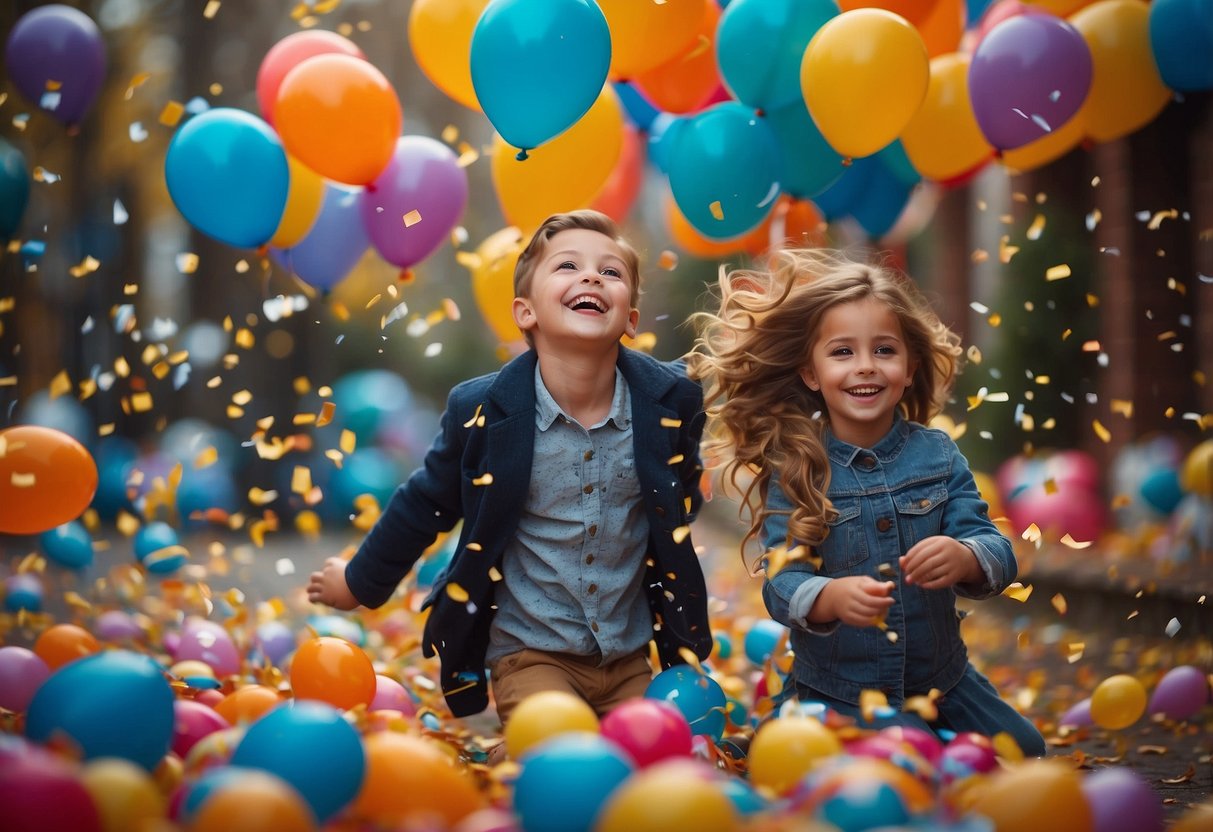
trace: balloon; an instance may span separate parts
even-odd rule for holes
[[[876,8],[889,11],[905,19],[912,24],[917,25],[928,18],[939,4],[939,0],[839,0],[840,9],[844,12],[864,8]]]
[[[1076,541],[1096,541],[1102,533],[1105,525],[1107,512],[1105,502],[1098,493],[1082,487],[1062,484],[1057,490],[1050,492],[1042,486],[1036,486],[1010,498],[1007,503],[1007,514],[1013,525],[1016,534],[1022,534],[1033,522],[1042,530],[1057,538],[1068,534]]]
[[[631,0],[597,0],[609,26],[611,46],[609,77],[614,80],[630,80],[681,55],[694,44],[702,29],[707,4],[715,5],[714,0],[667,0],[662,3],[636,3]]]
[[[1058,726],[1069,726],[1077,728],[1085,727],[1089,727],[1093,725],[1090,712],[1091,701],[1089,697],[1080,701],[1069,708],[1058,721]]]
[[[770,214],[779,193],[778,145],[769,126],[740,103],[722,103],[688,119],[677,129],[669,157],[669,178],[671,191],[684,216],[704,236],[717,240],[737,236],[751,230]]]
[[[78,746],[85,761],[100,757],[121,757],[152,771],[169,749],[173,732],[173,692],[157,664],[147,656],[123,650],[113,650],[85,657],[60,668],[36,692],[27,712],[26,735],[35,741],[45,742],[62,733]]]
[[[1208,496],[1213,495],[1213,439],[1202,441],[1189,452],[1184,461],[1181,471],[1181,484],[1186,492]]]
[[[254,640],[255,646],[270,663],[277,667],[295,648],[295,639],[294,634],[288,626],[279,620],[272,620],[262,623],[257,627]]]
[[[83,768],[80,779],[92,798],[99,812],[104,832],[118,832],[151,827],[164,817],[166,801],[149,773],[129,761],[115,758],[93,760]]]
[[[20,17],[9,34],[5,50],[5,60],[9,78],[26,99],[68,126],[78,124],[89,110],[104,82],[106,70],[106,55],[101,33],[94,21],[81,11],[63,4],[50,4],[33,9]]]
[[[908,203],[914,185],[906,182],[892,172],[881,157],[871,157],[877,163],[868,181],[866,189],[850,209],[850,213],[869,236],[874,239],[882,238],[893,228]]]
[[[377,673],[375,694],[368,706],[368,710],[390,710],[399,712],[407,716],[415,715],[416,707],[413,699],[401,683],[390,677]]]
[[[881,9],[859,9],[844,13],[824,24],[806,48],[800,70],[800,84],[806,106],[824,137],[837,152],[850,157],[869,156],[893,141],[920,107],[929,83],[929,59],[920,34],[901,17]]]
[[[628,122],[641,131],[649,131],[658,116],[671,117],[655,107],[643,92],[634,83],[621,81],[612,84],[624,109]]]
[[[1161,714],[1172,720],[1187,720],[1197,715],[1210,700],[1209,682],[1205,672],[1193,666],[1185,665],[1172,668],[1160,679],[1149,699],[1148,710],[1150,714]]]
[[[33,650],[46,664],[49,669],[53,671],[75,660],[97,653],[100,649],[100,645],[92,634],[80,626],[66,623],[53,625],[42,632],[35,641]]]
[[[760,667],[764,665],[771,657],[782,641],[786,648],[786,638],[787,628],[778,622],[768,619],[757,619],[746,633],[744,640],[744,650],[747,657],[752,663]]]
[[[324,54],[342,54],[365,60],[365,55],[359,47],[347,38],[334,32],[314,29],[293,33],[281,39],[271,47],[261,61],[256,78],[256,94],[261,115],[271,126],[275,123],[274,112],[282,83],[287,74],[306,59]]]
[[[216,108],[193,117],[174,135],[165,156],[165,176],[170,196],[183,217],[200,231],[222,242],[239,247],[259,247],[271,239],[284,212],[289,188],[289,165],[281,141],[267,124],[251,114],[231,108]]]
[[[341,183],[362,185],[373,181],[390,162],[401,130],[402,112],[395,90],[388,79],[373,64],[352,55],[328,53],[308,58],[289,71],[282,81],[275,107],[275,124],[288,151],[310,169],[327,178]]]
[[[1070,21],[1089,47],[1094,68],[1089,97],[1083,112],[1088,135],[1097,142],[1107,142],[1126,135],[1153,121],[1171,99],[1172,94],[1163,81],[1154,62],[1149,37],[1149,7],[1138,0],[1102,0],[1075,13]]]
[[[365,740],[366,776],[350,811],[351,815],[385,828],[408,828],[413,822],[441,820],[440,828],[449,829],[470,814],[485,807],[486,802],[469,775],[454,765],[449,755],[440,749],[435,742],[420,737],[388,732],[369,734]]]
[[[677,665],[660,672],[649,684],[645,693],[646,698],[666,701],[676,705],[690,725],[695,735],[703,735],[717,741],[723,733],[725,722],[726,698],[719,684],[709,676],[685,665]]]
[[[1031,6],[1060,17],[1066,17],[1070,16],[1082,8],[1091,4],[1094,0],[1024,0]]]
[[[1151,52],[1163,83],[1174,90],[1188,91],[1213,89],[1213,61],[1194,59],[1195,56],[1213,54],[1213,14],[1206,0],[1155,0],[1150,4],[1148,24]]]
[[[595,826],[596,832],[669,832],[673,830],[695,830],[699,832],[732,832],[740,827],[739,814],[712,770],[701,764],[690,760],[675,760],[664,762],[633,775],[608,797]]]
[[[357,730],[343,719],[339,711],[321,702],[297,701],[278,706],[249,727],[232,756],[231,765],[262,769],[283,779],[303,796],[322,824],[352,801],[361,787],[366,767],[365,753]]]
[[[744,104],[767,111],[789,104],[800,99],[801,62],[808,44],[825,23],[839,14],[838,4],[832,0],[734,0],[725,9],[719,21],[716,39],[716,58],[722,80],[733,97]]]
[[[273,259],[309,285],[322,290],[328,290],[343,280],[362,258],[371,243],[362,219],[361,208],[365,193],[360,189],[351,189],[332,183],[327,183],[320,211],[312,228],[298,244],[291,248],[269,250]]]
[[[594,199],[591,208],[609,216],[618,223],[623,223],[630,212],[643,184],[646,157],[645,144],[636,127],[624,124],[619,160]]]
[[[514,269],[519,256],[527,241],[517,227],[508,227],[495,232],[483,241],[474,253],[462,257],[460,261],[471,270],[472,290],[478,309],[494,335],[503,343],[520,342],[523,336],[513,320],[512,310]]]
[[[256,721],[281,703],[284,699],[272,688],[261,685],[246,685],[231,692],[215,706],[215,711],[231,725],[236,726]]]
[[[1059,128],[1079,112],[1092,87],[1092,54],[1079,31],[1066,21],[1045,14],[1024,14],[1001,21],[981,40],[971,58],[968,79],[969,96],[977,123],[989,143],[1000,150],[1019,148]]]
[[[0,754],[0,804],[3,808],[4,829],[8,832],[43,832],[47,830],[71,829],[75,832],[99,832],[103,829],[101,817],[92,797],[74,768],[62,757],[16,738],[21,742],[15,749]]]
[[[241,657],[228,632],[222,624],[195,616],[192,616],[185,621],[175,655],[176,661],[196,660],[210,667],[219,676],[228,676],[238,674],[241,668]]]
[[[1086,134],[1086,125],[1083,116],[1084,111],[1080,110],[1075,116],[1062,125],[1021,147],[1004,151],[1001,155],[1001,162],[1009,170],[1016,172],[1025,172],[1033,170],[1060,158],[1078,146],[1083,140]]]
[[[299,242],[313,226],[321,205],[324,193],[324,179],[296,159],[288,155],[289,179],[288,193],[284,210],[278,226],[268,244],[275,247],[288,248]]]
[[[43,551],[52,562],[70,569],[81,569],[93,564],[94,550],[92,537],[82,523],[74,520],[44,532],[39,537],[39,543]]]
[[[996,0],[985,12],[978,22],[974,30],[974,39],[973,46],[978,45],[993,28],[1006,19],[1039,10],[1019,0]]]
[[[720,9],[713,0],[699,0],[703,9],[702,19],[699,24],[698,35],[685,49],[674,57],[635,76],[636,85],[648,99],[664,111],[674,113],[688,113],[702,108],[721,83],[716,66],[715,41]],[[612,15],[608,11],[608,23]]]
[[[28,200],[30,189],[30,176],[23,153],[0,136],[0,242],[6,241],[14,235],[20,226]]]
[[[708,239],[692,226],[680,210],[672,194],[667,194],[664,200],[664,213],[667,229],[674,243],[682,250],[698,258],[712,260],[723,258],[740,253],[757,255],[769,247],[774,211],[752,231],[723,240]]]
[[[1172,468],[1161,468],[1150,472],[1142,479],[1139,489],[1143,502],[1162,515],[1169,515],[1182,501],[1184,494],[1179,482],[1179,472]]]
[[[751,742],[748,757],[751,783],[767,788],[777,795],[785,794],[794,786],[821,760],[841,752],[842,745],[833,732],[818,720],[810,717],[789,716],[768,721],[760,726]]]
[[[430,81],[452,99],[473,110],[481,110],[473,86],[470,65],[471,36],[479,19],[489,0],[416,0],[410,11],[407,31],[409,44],[418,66]]]
[[[777,208],[770,227],[769,248],[820,247],[826,245],[825,222],[817,206],[807,200],[796,200],[784,197]]]
[[[969,811],[988,817],[999,832],[1090,832],[1094,829],[1092,812],[1082,792],[1080,775],[1069,764],[1053,760],[1028,760],[1014,768],[999,772],[977,787]]]
[[[571,732],[535,748],[522,762],[522,769],[514,784],[513,807],[522,828],[528,832],[588,832],[593,829],[596,816],[611,793],[632,774],[633,768],[626,756],[614,743],[596,734],[584,732]]]
[[[19,713],[25,712],[35,692],[50,675],[50,668],[42,658],[27,648],[14,645],[0,646],[0,708]]]
[[[376,676],[370,657],[359,647],[344,639],[330,636],[323,636],[305,641],[297,648],[290,666],[290,677],[292,689],[297,700],[318,700],[342,709],[348,709],[360,705],[369,705],[374,698],[376,690]]]
[[[599,730],[602,736],[617,743],[628,755],[639,769],[669,759],[690,756],[692,751],[692,732],[683,714],[669,702],[644,698],[629,700],[620,704],[602,718]]]
[[[782,163],[780,185],[783,192],[802,199],[815,196],[826,190],[842,176],[845,170],[842,158],[830,145],[817,127],[802,100],[797,99],[786,105],[765,112],[765,120],[770,126],[779,146]]]
[[[97,487],[98,475],[95,463],[85,447],[63,432],[49,428],[27,425],[18,425],[0,430],[0,532],[25,535],[40,534],[77,518],[89,504]]]
[[[491,0],[473,31],[470,50],[471,74],[476,96],[493,127],[509,144],[525,152],[564,132],[579,120],[596,102],[607,78],[612,48],[609,24],[597,4],[591,0]]]
[[[133,550],[136,558],[150,573],[162,575],[172,574],[188,561],[188,553],[179,543],[177,532],[173,527],[162,521],[154,521],[139,529],[135,536]]]
[[[901,134],[901,141],[915,169],[926,178],[943,181],[958,176],[991,158],[995,152],[982,133],[970,105],[968,82],[970,57],[961,53],[950,53],[931,60],[928,91],[922,105]]]
[[[172,751],[183,759],[198,742],[206,736],[217,731],[230,727],[229,723],[214,709],[197,701],[186,699],[179,699],[174,702],[174,734],[172,744]]]
[[[966,17],[965,4],[960,0],[939,0],[925,18],[918,22],[916,26],[931,58],[959,50],[966,26]]]
[[[427,258],[445,242],[463,215],[468,195],[467,175],[458,158],[445,144],[425,136],[405,136],[398,139],[392,159],[363,195],[360,206],[361,217],[371,243],[385,260],[401,268],[407,268]]]
[[[1083,794],[1091,810],[1093,822],[1092,827],[1097,832],[1162,832],[1165,826],[1162,800],[1158,793],[1134,771],[1124,767],[1116,766],[1098,770],[1085,777],[1081,785]]]
[[[1102,681],[1096,688],[1091,697],[1091,716],[1095,725],[1112,730],[1120,730],[1133,724],[1144,714],[1147,704],[1147,696],[1144,688],[1139,680],[1127,674],[1117,674]]]
[[[531,694],[521,701],[510,715],[504,730],[504,739],[509,755],[516,760],[529,750],[546,740],[563,733],[573,731],[598,732],[599,720],[594,711],[586,701],[573,694],[557,690],[550,690]]]
[[[611,175],[620,156],[623,140],[623,113],[613,89],[608,84],[588,112],[572,127],[546,144],[530,153],[525,161],[517,160],[510,146],[500,137],[494,141],[491,163],[493,183],[506,222],[521,228],[536,228],[551,214],[587,207]]]
[[[281,778],[265,771],[243,771],[214,785],[191,814],[186,832],[261,832],[272,829],[276,832],[313,832],[316,828],[315,819],[306,802],[296,790]]]

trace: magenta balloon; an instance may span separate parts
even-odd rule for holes
[[[642,768],[669,759],[690,757],[692,753],[692,730],[684,715],[677,707],[664,700],[637,698],[622,703],[601,718],[600,735],[614,742],[622,748],[637,766]]]
[[[93,799],[72,765],[60,756],[50,753],[37,746],[22,744],[0,752],[0,815],[4,820],[0,826],[7,832],[41,832],[45,830],[71,829],[75,832],[100,832],[103,828],[100,815]]]
[[[10,78],[24,97],[68,126],[80,122],[93,103],[103,83],[106,71],[106,54],[100,31],[92,19],[82,12],[68,5],[52,4],[33,9],[18,19],[7,40],[5,60]],[[60,85],[54,90],[48,89],[48,82]]]
[[[453,151],[441,142],[422,136],[402,136],[397,142],[393,157],[387,167],[366,190],[361,207],[363,222],[373,246],[386,261],[401,268],[407,268],[427,258],[446,240],[461,218],[468,199],[468,179]],[[409,215],[416,211],[420,219],[414,223]]]
[[[174,731],[171,748],[174,753],[183,760],[196,743],[211,733],[231,727],[225,718],[209,706],[197,701],[185,699],[174,700]]]
[[[1186,665],[1173,668],[1160,679],[1151,696],[1148,708],[1149,714],[1162,714],[1173,720],[1184,720],[1189,719],[1201,711],[1209,701],[1210,693],[1208,680],[1204,672],[1195,667]]]
[[[999,23],[980,41],[971,58],[968,76],[970,102],[979,127],[991,145],[1003,151],[1021,147],[1062,126],[1076,114],[1087,97],[1092,81],[1093,63],[1089,47],[1078,30],[1065,20],[1050,14],[1029,13],[1011,17]]]
[[[50,675],[49,667],[42,658],[29,649],[14,645],[0,647],[0,708],[19,713],[24,712],[37,689]]]
[[[1094,832],[1161,832],[1164,828],[1164,811],[1160,795],[1145,781],[1130,769],[1118,766],[1101,769],[1085,777],[1081,785],[1082,791],[1091,810]]]
[[[407,716],[413,716],[416,712],[415,703],[404,687],[397,681],[381,674],[376,674],[376,692],[367,710],[389,710],[398,711]]]
[[[219,677],[239,673],[241,665],[240,657],[227,631],[218,623],[199,618],[192,618],[187,620],[183,628],[175,657],[176,661],[197,660],[209,665]]]

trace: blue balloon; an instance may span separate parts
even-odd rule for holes
[[[175,529],[163,521],[154,521],[142,527],[136,534],[134,540],[134,554],[141,564],[150,572],[156,574],[171,574],[185,564],[187,557],[183,550],[178,550],[179,539]]]
[[[613,83],[614,89],[624,109],[624,113],[632,125],[641,131],[649,131],[653,121],[663,112],[657,108],[630,82],[621,81]]]
[[[113,520],[120,510],[134,511],[128,492],[127,482],[138,458],[138,446],[130,440],[123,437],[112,436],[101,439],[93,455],[98,469],[98,486],[91,505],[103,520]]]
[[[451,535],[444,540],[443,545],[436,551],[420,560],[415,570],[415,585],[419,588],[430,588],[435,584],[452,560],[457,542],[457,536]]]
[[[0,137],[0,241],[6,241],[14,235],[19,227],[27,204],[30,190],[30,176],[24,156],[16,147]]]
[[[356,621],[343,615],[335,614],[310,615],[307,620],[308,627],[315,632],[317,636],[329,636],[341,638],[359,646],[365,646],[367,641],[365,632],[360,624]]]
[[[634,767],[624,751],[608,739],[590,732],[571,732],[543,742],[524,754],[521,760],[522,768],[514,785],[513,802],[520,828],[528,832],[588,832],[593,829],[596,816],[610,794],[632,774]]]
[[[966,0],[966,15],[965,19],[969,28],[973,28],[977,25],[989,6],[993,4],[994,0]]]
[[[331,818],[356,797],[362,784],[366,768],[365,752],[358,731],[332,706],[316,701],[290,701],[279,705],[251,724],[231,757],[230,765],[262,769],[281,778],[297,790],[310,806],[321,824]]]
[[[659,171],[668,175],[671,156],[677,133],[687,119],[682,117],[662,112],[655,117],[648,130],[648,158]]]
[[[749,108],[736,102],[724,102],[683,121],[674,137],[668,158],[670,188],[679,209],[695,229],[710,239],[718,240],[734,238],[757,227],[771,211],[780,193],[781,173],[778,144],[769,125]]]
[[[34,613],[41,612],[43,605],[43,591],[41,581],[34,573],[17,573],[10,576],[4,580],[4,609],[9,612],[16,613],[23,610]]]
[[[1172,89],[1183,91],[1207,90],[1213,88],[1213,15],[1213,2],[1209,0],[1154,0],[1149,9],[1148,26],[1152,53],[1163,82]]]
[[[330,481],[330,491],[326,502],[336,507],[342,515],[354,511],[356,498],[363,494],[372,494],[381,506],[385,506],[403,479],[403,473],[397,463],[380,449],[372,447],[360,449],[345,458],[341,469],[333,472]]]
[[[729,798],[739,815],[746,817],[770,808],[768,801],[752,786],[744,780],[737,777],[728,777],[721,780],[721,790]]]
[[[165,175],[170,196],[182,215],[198,230],[222,242],[235,246],[252,248],[266,244],[276,231],[285,209],[289,184],[289,171],[286,153],[278,136],[264,121],[246,112],[230,108],[216,108],[191,118],[174,136],[166,152]]]
[[[273,259],[308,284],[322,290],[328,290],[344,279],[364,255],[370,245],[370,239],[361,217],[362,188],[349,188],[327,181],[321,207],[312,227],[304,238],[291,248],[269,250]]]
[[[745,636],[744,643],[744,650],[750,661],[756,665],[761,666],[766,663],[787,631],[785,626],[771,619],[757,619]]]
[[[802,100],[797,100],[778,108],[766,111],[765,116],[780,148],[783,175],[781,185],[783,192],[800,199],[810,198],[825,191],[845,173],[843,159],[828,143],[817,127]]]
[[[850,213],[871,238],[878,239],[886,234],[894,225],[908,202],[913,186],[905,183],[885,167],[878,156],[874,157],[879,165],[868,182],[868,186],[855,205],[851,206]]]
[[[912,186],[921,182],[922,178],[910,160],[900,140],[895,140],[875,154],[880,161],[885,171],[891,175],[898,181],[907,186]]]
[[[83,404],[73,396],[60,396],[52,398],[47,391],[37,391],[25,401],[19,411],[20,415],[19,423],[53,428],[71,436],[87,448],[91,448],[96,435],[94,430],[92,418]]]
[[[644,697],[669,702],[677,707],[690,725],[694,734],[707,736],[718,741],[723,733],[726,721],[727,699],[721,687],[714,679],[686,665],[677,665],[661,672],[649,683]]]
[[[93,540],[84,525],[78,521],[71,521],[43,533],[39,537],[39,542],[43,551],[50,560],[62,566],[72,569],[81,569],[92,564],[94,556],[94,547]]]
[[[828,21],[841,12],[835,0],[733,0],[720,16],[716,38],[716,53],[721,79],[735,99],[754,108],[768,110],[802,100],[800,72],[803,55],[814,34]]]
[[[888,783],[854,778],[845,781],[820,804],[817,810],[818,817],[832,824],[841,832],[863,832],[870,829],[899,827],[910,820],[911,816],[900,795]]]
[[[833,220],[849,215],[853,207],[859,203],[867,189],[874,174],[880,170],[880,162],[874,157],[866,157],[852,160],[851,166],[845,168],[842,176],[824,191],[811,199],[827,220]]]
[[[185,467],[176,491],[176,509],[183,528],[190,529],[204,525],[208,522],[203,515],[213,508],[230,514],[240,507],[240,496],[233,474],[223,466],[213,465],[201,469]]]
[[[611,38],[606,18],[594,0],[492,0],[482,13],[473,32],[470,47],[470,67],[474,90],[486,117],[506,142],[525,151],[546,142],[574,125],[594,104],[606,83],[611,57]]]
[[[371,369],[351,372],[341,377],[332,386],[332,400],[336,408],[334,423],[341,429],[348,429],[354,432],[358,447],[363,447],[375,441],[379,432],[388,422],[401,416],[411,405],[412,395],[407,382],[397,373],[384,369]]]
[[[177,820],[183,824],[190,824],[204,801],[215,792],[236,781],[254,769],[229,766],[214,767],[206,770],[192,782],[185,787],[177,813]]]
[[[80,749],[85,760],[103,757],[119,757],[135,763],[151,773],[170,749],[174,727],[174,694],[159,665],[148,656],[124,650],[109,650],[87,656],[60,667],[35,693],[27,711],[26,736],[38,742],[48,742],[58,733],[66,734]]]
[[[1178,471],[1170,468],[1161,468],[1148,473],[1141,482],[1140,491],[1143,501],[1156,511],[1164,515],[1169,515],[1177,508],[1184,496]]]

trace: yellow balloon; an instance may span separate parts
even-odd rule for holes
[[[303,239],[311,229],[319,213],[324,193],[324,182],[321,176],[288,154],[289,176],[289,189],[285,208],[277,229],[268,244],[273,247],[286,248],[293,246]]]
[[[1181,473],[1181,484],[1184,490],[1190,493],[1202,494],[1208,496],[1213,494],[1213,440],[1207,440],[1194,447],[1186,458]]]
[[[483,241],[474,254],[459,256],[460,261],[471,269],[473,296],[484,320],[499,340],[507,344],[521,341],[522,335],[514,321],[512,313],[513,289],[513,274],[519,256],[529,238],[524,236],[518,228],[509,227],[494,233]]]
[[[85,765],[81,774],[82,783],[91,796],[100,816],[104,832],[123,832],[143,828],[164,817],[166,801],[153,779],[143,768],[127,760],[118,758],[99,758]]]
[[[597,100],[583,117],[567,131],[528,153],[528,157],[520,162],[516,157],[517,151],[499,136],[495,137],[491,163],[492,180],[504,215],[509,223],[522,228],[537,228],[550,214],[588,207],[613,172],[622,150],[624,126],[622,107],[611,85],[605,85]]]
[[[1070,21],[1083,37],[1091,51],[1093,67],[1092,83],[1083,111],[1088,135],[1097,142],[1107,142],[1131,133],[1153,120],[1171,99],[1172,92],[1164,83],[1154,61],[1149,32],[1149,6],[1140,0],[1101,0],[1072,15]]]
[[[764,786],[780,796],[796,785],[804,776],[821,761],[841,752],[842,745],[832,730],[824,726],[819,720],[809,717],[785,717],[769,721],[759,728],[751,743],[748,758],[751,781],[757,786]]]
[[[998,832],[1090,832],[1094,826],[1091,810],[1082,789],[1080,776],[1071,765],[1052,760],[1030,760],[1011,769],[998,772],[965,793],[966,810],[989,817]]]
[[[477,111],[481,109],[472,84],[470,64],[470,46],[473,32],[481,14],[488,4],[488,0],[416,0],[411,9],[408,22],[408,40],[415,60],[426,77],[447,95],[462,105]]]
[[[997,485],[991,476],[983,472],[973,471],[975,482],[981,497],[989,505],[989,517],[995,518],[1004,516],[1005,512]]]
[[[716,0],[665,0],[661,3],[630,0],[598,0],[598,4],[606,18],[611,36],[611,60],[609,75],[613,80],[629,80],[682,54],[696,39],[706,12],[705,5]]]
[[[803,98],[816,125],[831,146],[842,155],[855,158],[874,154],[897,138],[920,107],[928,88],[930,68],[927,50],[918,31],[903,18],[884,9],[862,8],[842,13],[826,22],[812,38],[802,58],[800,77]]]
[[[599,732],[599,719],[588,703],[573,694],[561,691],[552,690],[535,693],[522,700],[510,715],[503,732],[507,753],[516,760],[529,749],[548,739],[567,732],[578,731]]]
[[[672,760],[655,764],[636,773],[610,795],[600,811],[595,827],[596,832],[671,832],[675,830],[695,830],[699,832],[734,832],[740,825],[737,811],[710,768],[693,760]]]
[[[1039,138],[1021,147],[1005,151],[1001,156],[1001,162],[1008,170],[1021,173],[1033,170],[1056,160],[1068,153],[1080,144],[1086,136],[1086,126],[1084,117],[1085,105],[1071,119]]]
[[[1097,686],[1091,697],[1090,711],[1092,720],[1096,725],[1112,730],[1123,729],[1133,724],[1144,714],[1147,704],[1147,694],[1141,682],[1133,676],[1126,674],[1117,674],[1106,679]]]
[[[960,176],[993,156],[994,148],[985,140],[969,101],[968,82],[969,54],[952,52],[930,60],[930,81],[925,99],[901,135],[902,144],[914,168],[925,178],[942,181]]]

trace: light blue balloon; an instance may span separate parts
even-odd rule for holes
[[[328,291],[346,277],[364,255],[371,243],[361,216],[362,189],[326,182],[321,208],[311,230],[298,244],[288,249],[270,249],[271,258],[313,287]]]
[[[43,551],[49,559],[59,565],[72,569],[81,569],[92,564],[94,557],[94,546],[92,537],[80,521],[71,521],[42,533],[39,537],[39,543]]]
[[[851,208],[851,214],[870,237],[877,240],[891,230],[908,202],[914,186],[905,184],[883,166],[874,172],[860,200]]]
[[[668,160],[670,189],[680,210],[693,227],[706,237],[717,240],[734,238],[758,226],[770,212],[780,194],[781,170],[778,144],[769,125],[749,108],[736,102],[724,102],[681,122],[672,139]],[[719,203],[719,217],[713,210],[713,203]]]
[[[569,732],[541,743],[523,754],[521,770],[515,782],[513,794],[513,808],[518,817],[520,828],[528,832],[590,832],[602,807],[613,791],[633,773],[634,766],[622,749],[610,740],[589,732]]]
[[[492,0],[482,13],[471,37],[470,64],[473,88],[486,117],[506,142],[525,151],[546,142],[574,125],[596,101],[606,82],[611,58],[610,31],[605,17],[594,0]]]
[[[336,507],[343,516],[354,512],[356,498],[364,494],[372,494],[381,506],[386,506],[396,489],[403,480],[401,466],[380,448],[370,447],[359,449],[346,457],[341,468],[332,474],[326,503]]]
[[[1163,81],[1171,89],[1183,91],[1207,90],[1213,87],[1213,0],[1155,0],[1150,6],[1148,19],[1149,37],[1154,60]]]
[[[826,189],[811,199],[827,220],[833,220],[849,215],[854,207],[859,204],[874,175],[881,168],[879,160],[874,157],[865,157],[853,160],[851,165],[845,168],[842,176]]]
[[[0,137],[0,241],[4,241],[13,236],[19,227],[27,204],[30,191],[30,176],[24,156],[17,148]]]
[[[278,227],[286,205],[289,183],[289,170],[286,154],[276,133],[262,120],[246,112],[231,108],[216,108],[191,118],[173,137],[165,158],[165,175],[170,196],[182,215],[198,230],[222,242],[239,247],[255,248],[269,241]]]
[[[765,117],[773,132],[780,148],[783,176],[781,182],[783,192],[801,199],[814,197],[827,189],[842,176],[846,169],[843,164],[843,158],[831,147],[813,121],[803,101],[798,99],[776,109],[766,111]]]
[[[668,113],[661,112],[655,117],[648,129],[648,158],[661,173],[668,175],[674,139],[681,127],[688,119]]]
[[[828,21],[841,12],[835,0],[732,0],[719,19],[716,40],[716,56],[721,79],[735,99],[754,108],[770,110],[802,99],[800,72],[803,55],[814,34]]]
[[[686,665],[676,665],[663,671],[651,680],[645,692],[645,698],[667,701],[678,708],[691,727],[693,734],[710,737],[714,741],[718,741],[723,733],[726,721],[727,699],[720,685],[712,678]]]
[[[921,182],[922,178],[910,160],[900,140],[895,140],[875,154],[879,159],[886,172],[890,174],[900,182],[908,186],[912,186]]]

